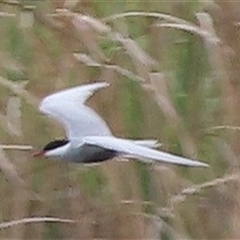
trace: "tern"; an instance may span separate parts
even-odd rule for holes
[[[55,158],[69,162],[82,163],[97,163],[117,157],[140,159],[140,161],[151,162],[156,161],[166,163],[196,167],[207,167],[208,164],[198,161],[189,159],[154,149],[158,146],[157,141],[153,140],[138,140],[126,139],[115,137],[103,119],[98,114],[85,104],[86,100],[98,90],[108,87],[110,83],[104,82],[95,82],[97,83],[88,84],[79,86],[54,93],[44,98],[39,105],[40,112],[47,115],[63,124],[66,132],[66,138],[54,140],[50,142],[41,149],[35,152],[33,156],[41,156]]]

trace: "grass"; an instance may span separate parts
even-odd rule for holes
[[[0,157],[0,193],[2,197],[0,204],[0,238],[27,239],[78,239],[103,238],[112,239],[238,239],[240,235],[238,226],[239,218],[239,120],[239,55],[238,17],[235,10],[239,8],[238,3],[218,2],[208,4],[201,1],[184,2],[124,1],[106,5],[101,1],[79,2],[61,10],[68,1],[5,1],[0,1],[0,27],[4,33],[0,39],[0,135],[2,150]],[[148,165],[134,161],[110,161],[93,167],[56,162],[43,159],[33,160],[28,149],[40,147],[53,138],[63,136],[64,132],[60,125],[56,126],[37,112],[38,100],[50,93],[66,87],[99,80],[110,82],[111,87],[96,94],[89,103],[107,122],[115,134],[122,137],[159,139],[162,144],[161,149],[207,162],[212,166],[208,169],[195,169],[157,164]],[[32,24],[24,25],[20,17],[24,8],[30,16],[35,18]],[[17,132],[8,127],[10,123],[16,125]]]

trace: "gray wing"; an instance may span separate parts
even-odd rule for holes
[[[147,159],[147,163],[149,160],[153,160],[167,163],[196,167],[206,167],[209,165],[207,164],[202,162],[196,161],[178,156],[160,151],[152,149],[139,145],[135,144],[133,141],[126,139],[121,139],[110,136],[88,136],[90,137],[85,137],[83,138],[83,142],[94,145],[102,147],[107,149],[116,151],[124,155],[130,155],[130,156],[142,159],[142,158]]]

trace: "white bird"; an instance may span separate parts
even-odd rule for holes
[[[208,164],[201,162],[188,159],[178,156],[153,149],[158,145],[156,140],[134,140],[119,138],[113,136],[108,126],[100,116],[90,108],[83,103],[96,91],[102,88],[109,86],[105,81],[91,84],[84,85],[61,91],[48,96],[42,100],[39,106],[39,110],[60,122],[64,125],[66,131],[67,139],[53,140],[40,150],[35,152],[34,157],[39,156],[52,157],[71,162],[84,163],[96,163],[111,159],[115,157],[127,157],[140,159],[141,161],[150,162],[153,160],[173,164],[197,167],[207,167]]]

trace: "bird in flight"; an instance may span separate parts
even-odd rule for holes
[[[94,111],[92,109],[85,105],[85,101],[98,90],[109,86],[108,82],[98,82],[96,83],[83,85],[68,89],[49,95],[42,100],[39,106],[39,110],[43,113],[53,118],[63,124],[66,132],[66,138],[51,141],[41,149],[32,154],[36,157],[38,156],[51,157],[70,162],[81,163],[96,163],[108,160],[117,157],[140,159],[140,161],[150,162],[154,161],[173,164],[196,167],[207,167],[208,164],[167,153],[153,149],[158,145],[156,140],[134,140],[115,137],[111,132],[105,121]]]

